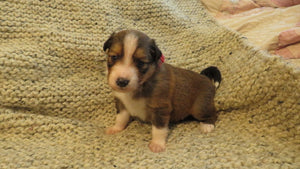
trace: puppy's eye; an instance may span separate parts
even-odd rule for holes
[[[112,55],[114,56],[110,56],[112,61],[114,61],[118,60],[119,57],[116,55]]]
[[[145,62],[138,60],[137,59],[137,63],[136,63],[138,68],[142,68],[145,64]]]

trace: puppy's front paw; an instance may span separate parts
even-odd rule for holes
[[[153,141],[152,140],[149,144],[149,148],[152,152],[157,153],[165,151],[166,147],[166,145],[164,144],[157,143]]]
[[[214,130],[214,125],[212,124],[204,123],[200,122],[200,128],[201,132],[206,133],[208,133]]]
[[[115,134],[122,131],[123,129],[113,126],[108,128],[107,128],[105,132],[106,134],[110,135]]]

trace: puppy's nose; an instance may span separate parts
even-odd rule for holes
[[[116,82],[116,84],[120,87],[126,87],[128,85],[129,81],[129,80],[122,78],[118,78]]]

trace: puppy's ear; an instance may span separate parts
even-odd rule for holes
[[[153,59],[153,61],[157,62],[160,58],[162,54],[160,50],[156,44],[154,39],[151,39],[150,44],[150,53]]]
[[[108,39],[104,44],[103,47],[103,49],[106,53],[107,49],[109,49],[111,47],[113,40],[114,34],[116,33],[112,33]]]

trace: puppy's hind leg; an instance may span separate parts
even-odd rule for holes
[[[213,131],[215,127],[214,124],[204,123],[206,122],[200,122],[200,129],[202,133],[208,133]]]
[[[214,130],[215,126],[216,125],[214,125],[217,118],[217,114],[213,101],[205,102],[202,98],[201,102],[196,102],[194,106],[193,107],[192,113],[191,115],[196,119],[200,121],[200,128],[201,132],[206,133],[212,132]]]
[[[212,112],[205,112],[204,115],[199,118],[198,117],[200,116],[192,116],[195,118],[200,121],[200,131],[203,133],[208,133],[213,131],[215,127],[214,122],[215,124],[215,120],[212,120],[217,118],[212,115],[208,115]]]

